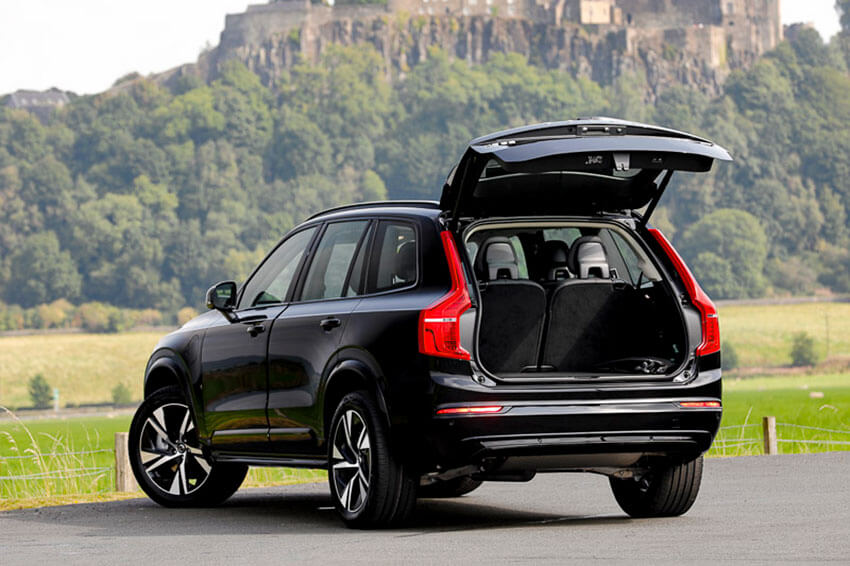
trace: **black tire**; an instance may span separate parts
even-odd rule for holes
[[[701,482],[703,466],[703,456],[684,462],[669,462],[652,467],[648,473],[639,479],[624,479],[610,478],[611,488],[620,507],[629,515],[636,518],[667,517],[680,516],[689,510],[697,498]]]
[[[454,498],[462,496],[473,491],[482,485],[483,481],[475,480],[469,476],[462,476],[443,481],[437,481],[431,484],[419,487],[418,494],[418,498]]]
[[[155,502],[166,507],[205,507],[220,504],[236,492],[247,474],[248,466],[242,465],[213,463],[205,454],[198,439],[197,430],[187,403],[177,386],[156,391],[145,400],[136,411],[130,427],[129,438],[129,455],[132,470],[140,487]]]
[[[336,509],[346,526],[353,528],[374,528],[396,526],[407,520],[413,512],[416,500],[416,478],[391,450],[387,426],[373,398],[366,391],[356,391],[345,396],[336,408],[331,424],[328,439],[329,485]]]

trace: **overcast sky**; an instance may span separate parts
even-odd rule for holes
[[[248,4],[262,1],[224,0],[0,0],[0,94],[23,88],[42,90],[53,86],[81,93],[93,93],[109,88],[117,78],[135,71],[147,74],[166,70],[178,65],[194,61],[206,43],[215,45],[223,28],[225,14],[242,12]],[[783,0],[783,18],[785,22],[814,21],[823,36],[829,37],[839,29],[838,18],[834,10],[834,0]]]

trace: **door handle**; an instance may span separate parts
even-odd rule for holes
[[[246,331],[251,337],[255,337],[261,333],[265,332],[265,328],[263,324],[254,324],[247,327]]]
[[[322,329],[328,332],[335,328],[341,326],[341,321],[337,318],[327,318],[329,319],[324,319],[319,323]]]

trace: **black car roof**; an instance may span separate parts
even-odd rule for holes
[[[330,217],[359,215],[395,213],[402,213],[410,215],[432,217],[437,216],[440,210],[439,202],[428,200],[398,200],[396,201],[377,201],[351,204],[334,207],[317,213],[305,220],[307,222],[314,220],[324,220]]]

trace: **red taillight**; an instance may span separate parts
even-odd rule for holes
[[[460,346],[460,316],[471,307],[471,301],[463,275],[460,257],[454,240],[450,232],[444,231],[441,236],[450,271],[452,286],[450,292],[421,313],[419,324],[419,349],[422,354],[465,360],[470,360],[470,354]]]
[[[720,337],[718,316],[715,305],[699,285],[695,278],[681,257],[666,238],[658,229],[651,228],[648,230],[662,248],[674,266],[687,291],[691,301],[701,314],[702,341],[696,351],[696,356],[703,356],[720,351]]]
[[[698,402],[679,402],[678,405],[682,408],[720,408],[722,404],[718,401],[700,401]]]
[[[436,415],[461,414],[491,414],[500,412],[503,408],[502,406],[473,406],[469,407],[453,407],[441,409],[437,411]]]

